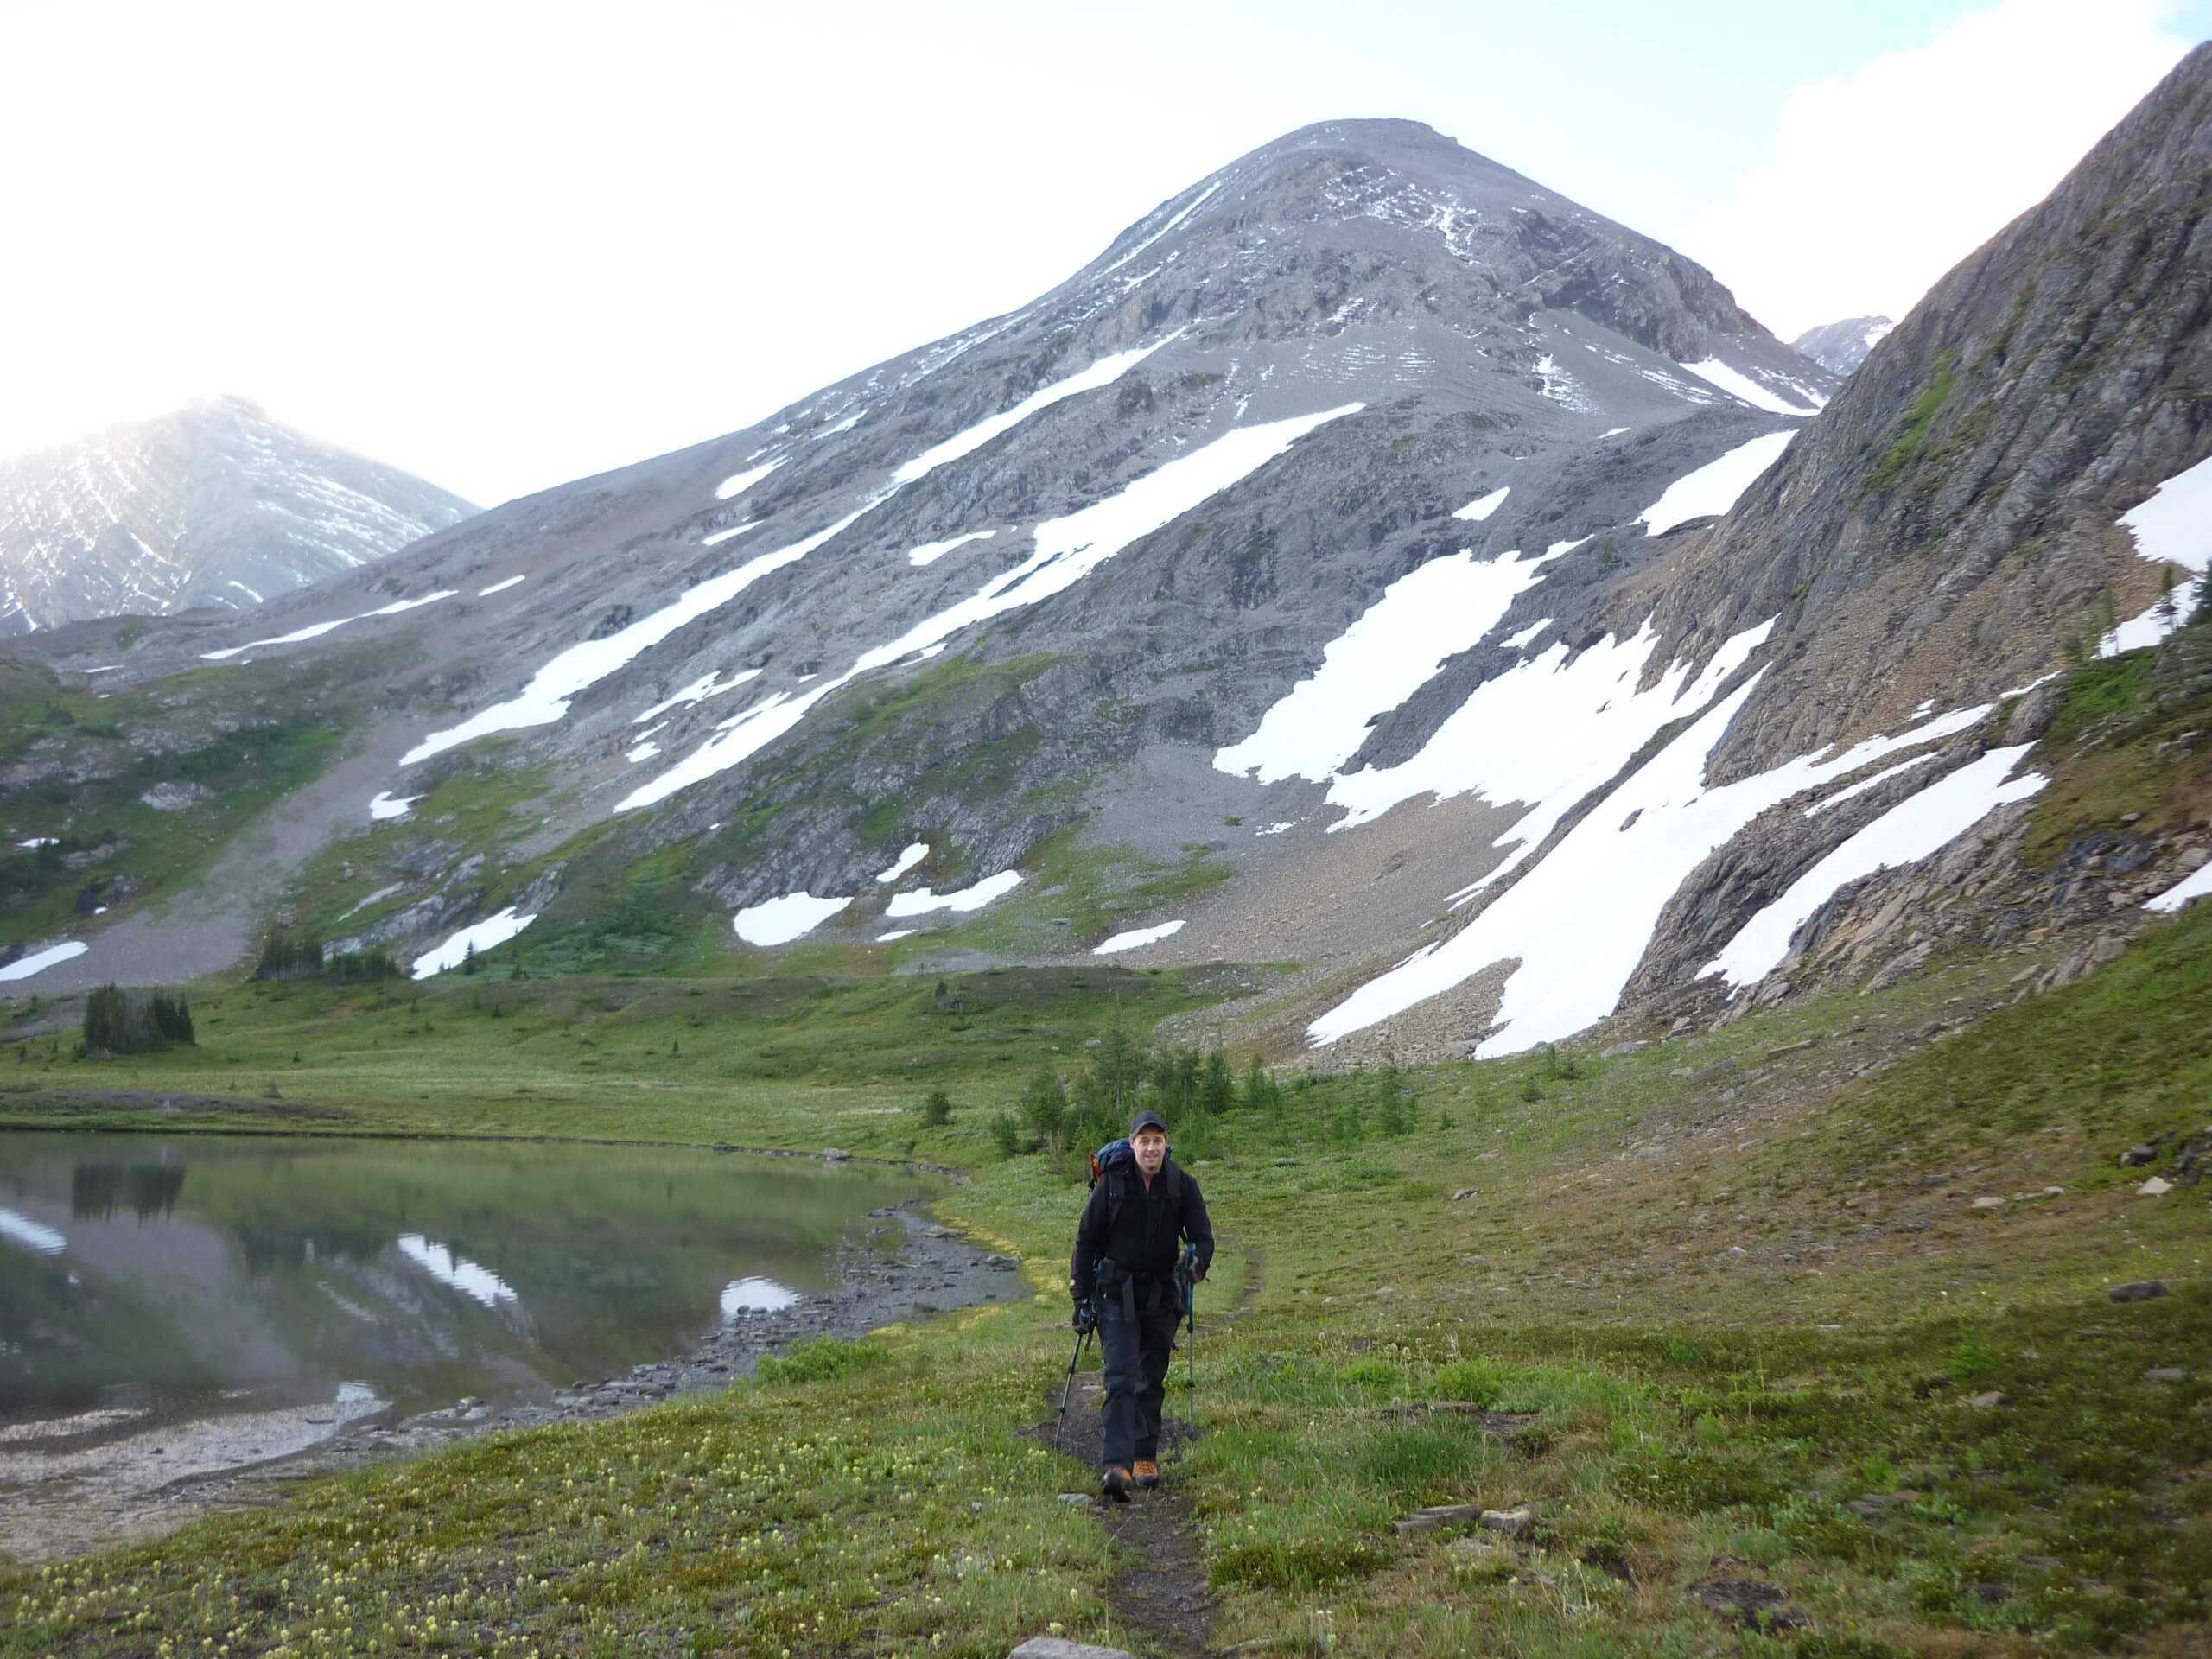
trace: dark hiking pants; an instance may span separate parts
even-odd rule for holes
[[[1098,1311],[1104,1388],[1102,1468],[1128,1467],[1135,1460],[1157,1460],[1165,1386],[1180,1313],[1179,1294],[1170,1274],[1134,1276],[1109,1290],[1102,1286]]]

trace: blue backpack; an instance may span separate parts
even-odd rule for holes
[[[1094,1188],[1105,1175],[1110,1173],[1135,1167],[1134,1152],[1128,1139],[1125,1137],[1111,1141],[1090,1154],[1089,1185]]]

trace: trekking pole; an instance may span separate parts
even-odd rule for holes
[[[1059,1408],[1054,1438],[1056,1447],[1064,1451],[1063,1439],[1065,1418],[1071,1400],[1074,1376],[1077,1364],[1095,1327],[1085,1327],[1077,1334],[1077,1340],[1066,1372],[1066,1380]]]

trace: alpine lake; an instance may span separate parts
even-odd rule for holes
[[[934,1179],[917,1170],[689,1149],[525,1142],[13,1133],[0,1135],[0,1508],[99,1499],[119,1484],[139,1495],[308,1452],[344,1434],[428,1414],[481,1415],[685,1353],[749,1317],[804,1305],[868,1262],[897,1257],[912,1230],[885,1212],[931,1194]]]

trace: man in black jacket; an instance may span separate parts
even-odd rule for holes
[[[1179,1249],[1185,1238],[1196,1249],[1191,1278],[1203,1278],[1214,1254],[1214,1239],[1197,1180],[1169,1160],[1166,1127],[1158,1114],[1140,1111],[1129,1128],[1132,1159],[1109,1169],[1094,1186],[1077,1228],[1070,1270],[1078,1331],[1095,1316],[1100,1332],[1105,1393],[1102,1463],[1104,1491],[1117,1502],[1127,1502],[1131,1484],[1149,1488],[1160,1481],[1157,1459],[1165,1380],[1181,1313],[1183,1286],[1178,1281]]]

